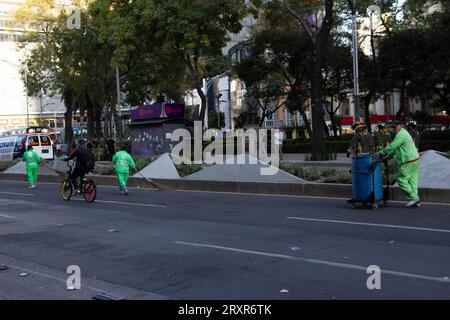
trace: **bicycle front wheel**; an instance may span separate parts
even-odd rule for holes
[[[73,188],[71,182],[70,183],[69,179],[66,179],[61,182],[60,190],[60,194],[63,200],[68,201],[71,199],[73,191]]]
[[[94,201],[96,197],[96,186],[93,180],[91,179],[89,179],[85,184],[83,187],[84,190],[83,191],[84,198],[86,202],[94,202]]]

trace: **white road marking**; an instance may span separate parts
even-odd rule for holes
[[[0,218],[1,217],[9,219],[15,219],[16,217],[4,214],[0,214]]]
[[[35,194],[20,193],[10,192],[6,192],[0,191],[0,194],[16,195],[26,196],[30,196],[33,197],[34,195]]]
[[[370,223],[358,222],[339,220],[316,219],[312,218],[294,217],[286,217],[286,219],[298,220],[318,222],[333,223],[343,224],[356,225],[368,226],[377,227],[391,228],[411,230],[415,230],[432,232],[449,233],[450,233],[450,230],[446,229],[439,229],[419,227],[410,226],[396,225],[384,224]]]
[[[121,204],[137,206],[152,207],[163,208],[167,208],[167,206],[162,205],[158,205],[141,203],[123,202],[118,201],[102,200],[95,200],[95,202],[104,203]],[[75,198],[71,200],[82,201],[86,201],[83,199]]]
[[[255,251],[242,249],[227,247],[214,245],[204,244],[195,243],[179,241],[175,241],[176,244],[186,245],[198,247],[203,247],[219,249],[224,250],[233,251],[243,253],[247,253],[264,256],[279,258],[292,260],[296,260],[297,258],[293,256],[280,254],[276,254],[258,251]]]
[[[238,195],[247,196],[247,195],[254,196],[274,197],[291,198],[300,198],[313,199],[324,200],[322,199],[329,200],[344,200],[346,201],[350,198],[336,197],[317,196],[295,195],[272,194],[258,193],[250,193],[218,191],[208,191],[198,190],[178,189],[177,192],[205,193],[220,194]],[[428,202],[421,202],[422,206],[423,205],[450,206],[450,203]],[[389,203],[396,203],[405,204],[407,201],[389,200]]]
[[[256,255],[272,257],[290,260],[336,267],[347,269],[359,270],[360,271],[367,272],[367,266],[356,265],[352,264],[340,263],[331,261],[298,257],[287,255],[270,253],[266,252],[256,251],[230,247],[206,244],[186,242],[182,241],[175,241],[174,244],[186,245],[196,247],[202,247],[222,250],[235,252],[252,254]],[[424,280],[430,281],[450,284],[450,279],[447,277],[439,277],[396,271],[388,270],[384,269],[380,271],[383,274],[387,274],[402,277]]]

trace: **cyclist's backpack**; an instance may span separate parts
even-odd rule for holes
[[[88,149],[86,152],[86,170],[87,172],[91,172],[94,170],[95,164],[95,157],[91,150]]]

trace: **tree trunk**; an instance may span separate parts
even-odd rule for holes
[[[405,109],[404,100],[406,89],[406,81],[402,80],[402,82],[400,88],[400,96],[399,111],[397,112],[397,116],[400,117],[404,115],[405,113]]]
[[[330,31],[333,25],[333,12],[334,0],[325,0],[325,14],[321,28],[317,35],[312,37],[313,51],[313,60],[311,72],[311,89],[312,111],[312,121],[313,127],[311,160],[326,160],[326,151],[324,137],[324,129],[323,125],[324,121],[323,114],[323,76],[322,72],[323,58],[325,53],[325,49],[328,43]]]
[[[300,105],[299,110],[300,113],[302,117],[305,124],[306,129],[310,137],[312,137],[312,130],[310,122],[303,107],[303,105]]]
[[[65,144],[69,144],[73,142],[73,128],[72,124],[73,106],[73,95],[71,91],[69,90],[64,90],[62,98],[63,98],[66,110],[64,114],[65,121],[64,132],[65,132],[64,137],[64,142]]]
[[[86,104],[87,124],[87,137],[88,141],[92,141],[95,135],[94,113],[94,106],[87,93],[86,94]]]
[[[206,114],[207,102],[206,94],[203,91],[200,85],[197,85],[196,88],[197,92],[200,97],[201,101],[201,109],[199,113],[199,119],[196,120],[203,122],[202,123],[202,124],[204,123],[205,115]]]
[[[94,105],[95,113],[94,111],[95,118],[94,122],[95,130],[95,138],[99,143],[102,139],[102,130],[103,132],[101,125],[102,125],[101,121],[102,113],[102,108],[97,104]]]
[[[312,133],[312,150],[311,159],[314,160],[319,161],[324,159],[326,150],[325,149],[323,123],[324,119],[323,118],[322,91],[322,66],[321,59],[319,54],[317,54],[315,49],[316,58],[312,66],[311,88],[312,112],[312,125],[313,129]]]
[[[367,128],[368,132],[372,132],[371,128],[370,113],[370,104],[374,95],[372,90],[368,90],[370,91],[364,97],[364,107],[365,117],[365,121]]]
[[[65,135],[64,142],[65,144],[69,144],[73,142],[73,135],[72,116],[72,108],[68,106],[66,106],[66,112],[64,113],[65,121]]]

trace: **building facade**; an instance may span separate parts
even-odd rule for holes
[[[63,132],[64,124],[64,116],[65,108],[59,96],[50,97],[42,93],[36,96],[27,96],[24,83],[26,80],[26,75],[22,78],[20,71],[22,61],[32,47],[32,43],[22,49],[19,45],[20,38],[23,33],[24,28],[15,21],[12,14],[26,0],[0,0],[0,71],[0,111],[0,132],[12,129],[25,127],[40,124],[48,126],[57,131]]]

